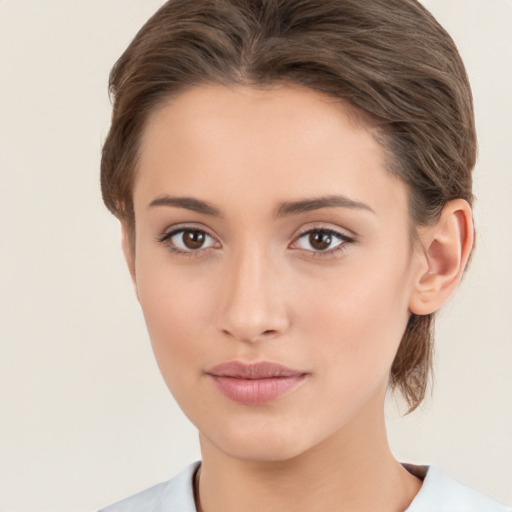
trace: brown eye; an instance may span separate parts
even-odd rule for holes
[[[182,238],[183,245],[187,248],[192,250],[196,250],[201,248],[205,242],[206,237],[204,232],[198,231],[183,231]]]
[[[336,250],[344,248],[345,244],[355,241],[354,239],[339,232],[329,229],[316,228],[306,231],[299,236],[294,244],[295,248],[306,250],[313,253],[320,253],[333,254]]]
[[[197,253],[202,250],[218,245],[213,237],[204,231],[197,229],[185,229],[181,228],[166,234],[159,238],[158,241],[166,246],[171,252],[181,254],[190,253],[188,254]]]
[[[309,233],[309,242],[312,248],[321,251],[328,249],[332,241],[332,236],[329,232],[318,230],[320,231],[314,231]]]

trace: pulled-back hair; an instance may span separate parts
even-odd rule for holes
[[[169,0],[144,25],[113,68],[110,77],[110,89],[113,99],[112,124],[103,148],[101,167],[102,194],[106,207],[127,226],[134,251],[135,221],[132,196],[141,134],[150,113],[171,97],[187,89],[206,83],[263,87],[282,82],[302,85],[347,102],[365,119],[378,127],[378,139],[386,150],[388,170],[401,178],[408,185],[411,226],[433,224],[447,201],[460,197],[472,204],[472,172],[476,156],[476,139],[471,92],[464,66],[452,39],[423,6],[412,0]],[[424,398],[431,372],[433,315],[417,316],[412,313],[391,369],[390,385],[401,390],[412,411]]]

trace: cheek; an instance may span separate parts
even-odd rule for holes
[[[167,265],[158,265],[153,261],[151,265],[141,266],[137,275],[137,285],[138,295],[157,362],[168,385],[174,389],[173,382],[180,377],[186,368],[200,368],[201,356],[210,337],[205,334],[205,326],[211,325],[215,288],[205,277],[195,275],[193,279],[187,271]]]
[[[358,264],[334,269],[323,279],[313,279],[308,283],[303,283],[308,292],[301,294],[300,313],[301,330],[305,331],[307,339],[318,340],[316,346],[320,365],[337,366],[340,370],[333,375],[344,375],[347,381],[359,382],[359,378],[352,379],[353,374],[381,377],[385,377],[389,371],[408,320],[409,285],[407,260],[399,261],[389,257],[380,264],[378,260],[371,262],[361,260]]]

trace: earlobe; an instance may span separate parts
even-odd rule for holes
[[[122,248],[125,260],[127,264],[137,297],[138,299],[138,294],[136,281],[135,262],[135,249],[133,239],[133,234],[131,234],[129,228],[125,223],[121,222],[122,244]]]
[[[424,315],[432,313],[440,308],[448,299],[457,288],[467,263],[473,246],[474,232],[471,207],[464,199],[457,199],[449,202],[445,205],[439,218],[435,225],[423,228],[420,235],[421,246],[423,250],[420,259],[409,306],[411,313],[418,315]]]

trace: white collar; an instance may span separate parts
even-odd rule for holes
[[[417,466],[409,464],[402,464],[406,469],[423,480],[421,489],[405,512],[510,512],[511,509],[479,492],[460,483],[452,478],[435,466]]]

